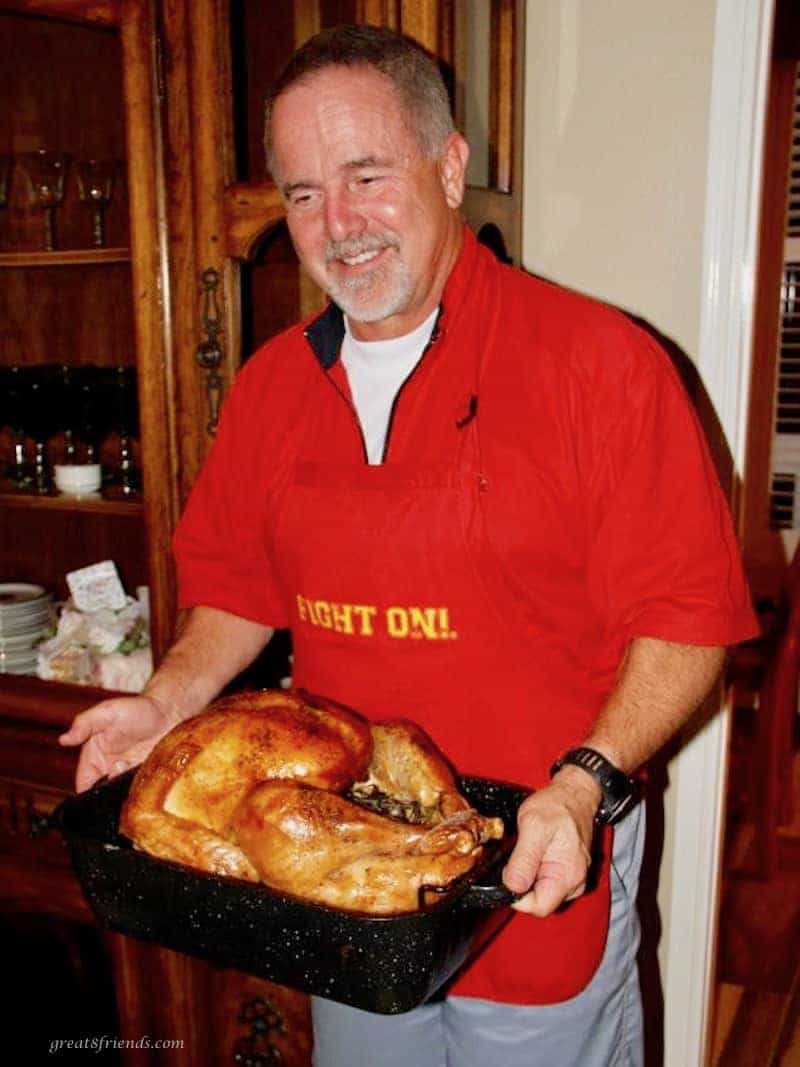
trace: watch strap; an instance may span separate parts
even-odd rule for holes
[[[578,747],[568,751],[555,762],[550,771],[551,778],[566,765],[578,766],[594,778],[602,790],[602,799],[594,820],[601,824],[610,824],[619,820],[634,804],[638,795],[638,783],[620,770],[600,753],[590,747]]]

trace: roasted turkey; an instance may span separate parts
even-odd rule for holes
[[[473,867],[486,841],[503,837],[502,820],[480,816],[459,793],[451,769],[428,736],[412,722],[402,720],[372,725],[355,712],[330,702],[281,691],[241,693],[218,701],[205,712],[180,724],[163,738],[137,772],[121,815],[120,828],[140,850],[205,871],[269,885],[310,900],[350,910],[386,914],[418,908],[420,887],[442,888]]]

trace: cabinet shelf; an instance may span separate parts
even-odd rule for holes
[[[50,267],[65,266],[98,265],[130,262],[130,252],[128,248],[101,248],[43,251],[0,252],[0,267],[11,268],[46,266]]]
[[[137,497],[133,499],[79,498],[60,495],[36,495],[32,494],[0,492],[0,508],[15,508],[20,510],[73,511],[103,515],[140,516],[143,510],[142,497]]]
[[[120,693],[89,686],[43,680],[34,675],[0,674],[0,719],[15,720],[26,722],[34,721],[46,726],[64,728],[70,724],[75,714],[97,702]],[[77,762],[76,749],[67,749],[62,751],[69,763]]]

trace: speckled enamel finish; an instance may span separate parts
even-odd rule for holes
[[[527,792],[521,788],[478,778],[460,778],[461,791],[482,814],[501,817],[511,833],[488,851],[483,861],[440,899],[412,913],[392,916],[367,916],[312,904],[264,887],[199,872],[137,852],[118,831],[120,810],[133,776],[133,771],[62,803],[54,818],[69,844],[74,865],[85,894],[100,922],[112,930],[308,992],[381,1014],[408,1012],[432,996],[481,945],[510,918],[511,896],[500,883],[500,872],[513,842],[516,811]]]

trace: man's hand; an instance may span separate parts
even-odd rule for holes
[[[182,620],[178,638],[141,695],[106,700],[77,715],[71,728],[58,739],[64,746],[83,745],[76,774],[76,790],[84,791],[105,774],[116,775],[143,761],[162,737],[179,722],[201,712],[230,680],[252,661],[274,633],[269,627],[215,608],[200,606],[191,610]]]
[[[597,750],[627,775],[646,762],[690,717],[710,691],[724,663],[724,648],[712,646],[685,645],[639,636],[632,641],[621,665],[618,680],[590,734],[578,743]],[[578,767],[566,764],[547,787],[526,798],[518,812],[518,841],[503,874],[504,883],[512,892],[526,894],[514,906],[521,911],[543,917],[552,913],[562,903],[580,896],[585,891],[595,816],[603,796],[593,777]]]
[[[76,788],[79,793],[88,789],[103,775],[115,776],[142,762],[158,742],[179,720],[151,696],[143,695],[115,698],[104,701],[78,714],[67,732],[59,736],[59,743],[65,746],[83,745],[76,773]]]
[[[541,917],[551,914],[564,902],[575,899],[584,892],[591,859],[591,846],[594,829],[594,817],[601,799],[600,789],[590,776],[578,768],[566,765],[548,786],[525,799],[518,811],[518,841],[503,872],[503,882],[512,892],[525,895],[512,906],[517,910]]]

